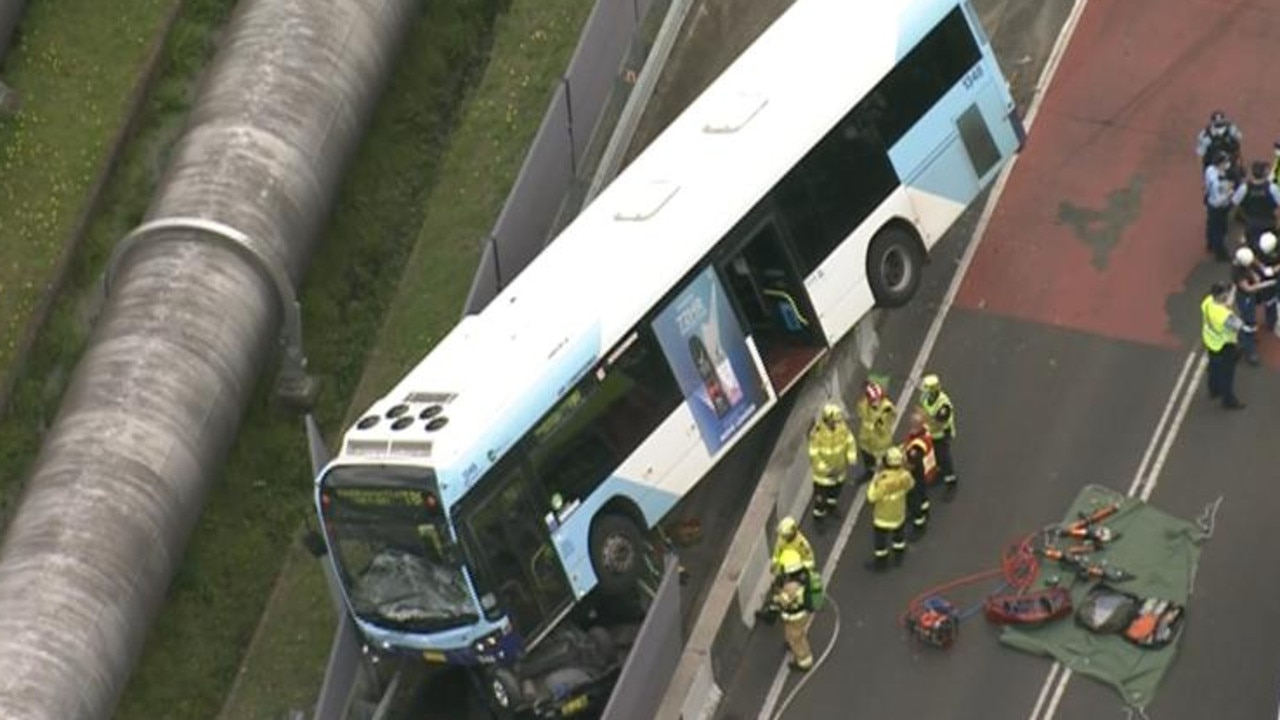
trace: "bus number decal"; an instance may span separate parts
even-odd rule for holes
[[[983,78],[984,72],[982,64],[978,63],[963,77],[963,87],[967,90],[971,89],[977,82]]]

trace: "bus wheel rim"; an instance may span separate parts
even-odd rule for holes
[[[612,572],[619,574],[624,574],[630,571],[635,561],[635,552],[630,541],[620,534],[613,534],[608,537],[603,547],[602,557],[605,567]]]
[[[912,264],[905,249],[894,247],[887,250],[881,262],[881,275],[887,288],[894,292],[900,292],[908,286],[913,273]]]
[[[492,690],[495,700],[500,707],[505,708],[510,707],[510,698],[504,686],[498,679],[492,680]]]

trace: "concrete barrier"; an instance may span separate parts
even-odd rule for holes
[[[777,441],[704,602],[656,716],[660,720],[699,720],[712,717],[723,694],[721,689],[737,671],[755,621],[755,613],[771,581],[768,567],[777,520],[788,515],[802,518],[812,495],[806,444],[807,428],[823,403],[835,399],[851,409],[849,389],[857,388],[874,358],[877,312],[872,313],[834,349],[798,388],[799,395]]]

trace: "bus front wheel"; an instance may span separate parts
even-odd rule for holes
[[[485,679],[488,685],[488,696],[490,707],[499,718],[505,718],[514,717],[516,707],[520,704],[521,692],[520,683],[516,675],[511,669],[503,667],[497,667],[485,673]]]
[[[867,258],[867,277],[878,306],[893,308],[905,305],[914,295],[920,283],[924,259],[919,241],[912,233],[901,227],[890,226],[881,230],[873,239],[870,245]]]
[[[591,563],[598,579],[600,588],[606,595],[620,595],[634,591],[644,564],[643,555],[645,544],[642,532],[630,518],[619,514],[604,514],[596,519],[591,530],[589,542]]]

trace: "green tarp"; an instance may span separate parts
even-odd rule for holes
[[[1187,603],[1202,543],[1209,535],[1198,524],[1176,518],[1145,503],[1100,486],[1086,486],[1075,500],[1064,520],[1068,523],[1078,520],[1081,512],[1086,514],[1112,503],[1120,503],[1120,512],[1101,523],[1122,535],[1094,557],[1133,574],[1135,579],[1112,583],[1115,588],[1138,596],[1166,599],[1186,606],[1186,622],[1194,622],[1195,608]],[[1116,688],[1127,704],[1142,710],[1149,704],[1159,683],[1177,653],[1178,639],[1161,649],[1144,649],[1131,644],[1119,635],[1099,635],[1086,630],[1068,617],[1035,629],[1006,625],[999,638],[1005,644],[1031,653],[1051,656],[1075,673],[1096,678]],[[1071,590],[1073,606],[1078,606],[1094,583],[1077,579],[1071,570],[1047,559],[1042,561],[1039,583],[1042,588],[1053,575],[1059,577],[1063,586]]]

